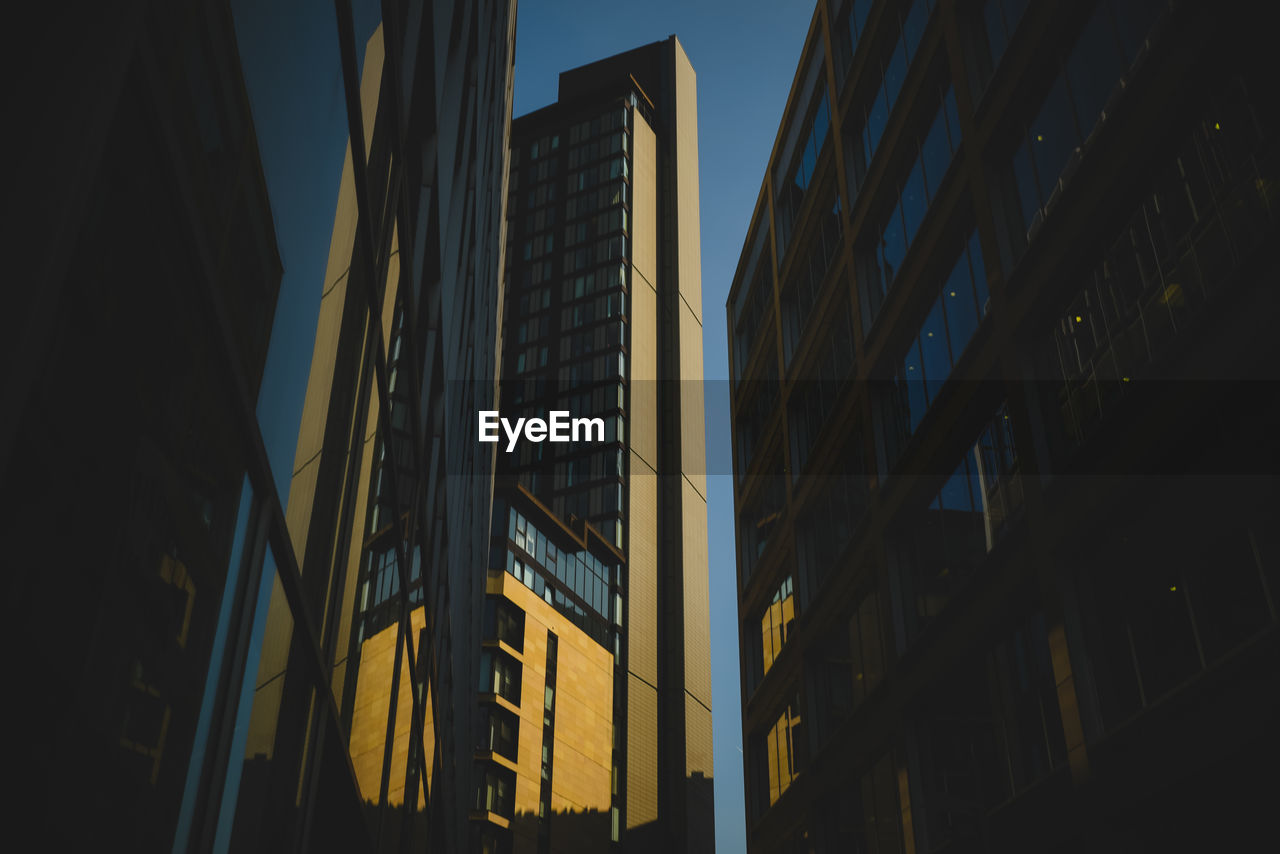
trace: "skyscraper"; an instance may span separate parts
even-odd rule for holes
[[[476,819],[497,845],[509,837],[516,850],[603,850],[613,840],[629,850],[703,850],[712,846],[712,776],[702,378],[696,91],[695,73],[675,36],[562,74],[558,101],[513,123],[501,401],[503,417],[545,417],[555,411],[603,419],[603,441],[520,443],[510,452],[499,450],[489,588],[494,631],[506,631],[524,647],[504,649],[495,634],[484,661],[494,669],[480,702],[480,718],[520,733],[479,760],[491,781]],[[503,701],[502,684],[524,686]]]
[[[1263,20],[1247,5],[1115,0],[1069,3],[820,0],[814,15],[728,300],[747,812],[750,851],[1181,851],[1245,847],[1268,827],[1277,784],[1253,769],[1275,765],[1280,583],[1276,314],[1280,98]]]

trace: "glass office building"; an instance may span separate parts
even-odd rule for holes
[[[1280,586],[1280,495],[1277,491],[1277,246],[1280,98],[1260,14],[1244,5],[1114,0],[1068,3],[823,0],[817,4],[728,300],[747,817],[750,851],[1097,851],[1239,847],[1263,828],[1277,788],[1253,770],[1274,763]]]
[[[260,4],[127,2],[65,10],[29,30],[34,77],[15,100],[33,141],[9,199],[22,210],[23,273],[4,314],[3,528],[14,549],[4,605],[19,661],[14,805],[42,849],[161,851],[459,850],[468,845],[475,683],[490,525],[493,453],[474,441],[474,410],[495,405],[515,2],[405,2],[335,6],[264,21]],[[320,318],[302,333],[315,344],[299,433],[293,421],[280,466],[267,379],[291,323],[282,282],[314,261],[315,276],[302,284]],[[282,186],[329,187],[318,232],[330,242],[327,271],[295,242],[306,213]],[[336,117],[333,162],[315,154],[327,139],[282,141],[282,127],[325,116]],[[272,73],[302,69],[294,91]],[[287,113],[298,102],[317,108],[307,117]],[[301,61],[294,45],[320,46]]]

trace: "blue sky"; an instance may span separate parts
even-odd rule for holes
[[[711,620],[717,851],[745,851],[731,480],[730,476],[725,301],[814,7],[814,0],[519,0],[515,73],[516,116],[555,101],[558,72],[677,34],[698,76],[702,262],[707,416]],[[300,414],[307,379],[345,143],[346,125],[333,6],[308,0],[232,0],[240,50],[272,204],[284,272],[266,375],[260,397],[259,418],[282,500],[286,500]],[[378,23],[377,2],[353,0],[359,47]]]

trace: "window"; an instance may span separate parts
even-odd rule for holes
[[[795,110],[785,121],[781,146],[771,168],[775,256],[780,265],[785,257],[795,223],[827,138],[830,122],[830,112],[825,73],[825,57],[820,47],[815,46],[803,63],[803,74],[792,94]]]
[[[523,651],[524,623],[524,612],[510,601],[501,597],[487,597],[485,601],[484,620],[484,635],[485,639],[502,641],[517,651]]]
[[[833,204],[825,204],[820,207],[820,222],[812,230],[813,238],[802,257],[791,268],[791,280],[781,294],[784,355],[784,370],[790,367],[791,360],[801,339],[830,268],[836,264],[836,257],[841,245],[842,221],[839,200],[833,189],[830,195],[835,200]]]
[[[550,831],[552,784],[554,753],[555,701],[555,690],[557,673],[558,639],[554,633],[548,631],[546,642],[544,704],[541,761],[541,775],[538,814],[538,828],[539,850],[550,851]]]
[[[858,253],[859,292],[861,302],[864,334],[869,332],[889,291],[902,267],[908,250],[925,217],[928,208],[938,192],[960,140],[960,128],[952,89],[948,86],[939,96],[939,105],[927,129],[910,147],[913,158],[895,200],[881,219],[880,226],[869,230],[879,238],[863,246]],[[852,135],[851,195],[856,195],[870,158],[856,148],[862,144]]]
[[[916,743],[921,770],[922,808],[920,851],[935,851],[954,840],[972,840],[980,835],[984,816],[999,795],[1001,775],[990,689],[979,662],[970,661],[960,664],[961,675],[927,705],[916,727]]]
[[[852,666],[852,702],[854,709],[874,692],[883,677],[887,658],[887,647],[881,600],[877,591],[872,589],[860,598],[848,622],[848,633]]]
[[[1072,114],[1072,107],[1065,78],[1058,75],[1046,96],[1039,111],[1014,154],[1012,169],[1017,190],[1018,210],[1029,241],[1037,218],[1051,202],[1056,202],[1060,188],[1059,177],[1081,142]]]
[[[778,586],[761,619],[762,651],[762,664],[761,677],[771,669],[773,662],[780,653],[790,634],[796,615],[795,601],[792,577],[788,575]]]
[[[1133,382],[1143,376],[1153,362],[1176,351],[1186,330],[1193,328],[1245,258],[1263,242],[1267,227],[1274,227],[1276,209],[1262,163],[1275,156],[1258,123],[1257,108],[1275,90],[1256,86],[1255,81],[1236,78],[1212,99],[1174,157],[1157,166],[1143,198],[1082,279],[1039,347],[1042,374],[1057,380],[1056,423],[1067,451],[1079,446],[1112,413]]]
[[[1104,0],[1098,4],[1054,78],[1035,117],[1020,135],[1007,169],[1009,234],[1012,260],[1016,260],[1034,238],[1044,219],[1050,214],[1075,171],[1075,167],[1096,126],[1105,119],[1105,107],[1123,74],[1132,66],[1140,43],[1161,12],[1164,2],[1116,0]]]
[[[1224,478],[1219,482],[1199,478],[1170,484],[1163,499],[1120,535],[1109,537],[1074,556],[1080,567],[1082,621],[1099,718],[1094,737],[1113,729],[1276,624],[1274,580],[1280,559],[1275,522],[1280,510],[1272,493],[1255,493],[1241,487],[1239,478]]]
[[[907,769],[897,758],[895,750],[889,750],[882,755],[870,770],[861,777],[856,789],[860,802],[855,809],[855,823],[854,838],[859,841],[853,850],[872,852],[879,854],[899,854],[904,851],[917,850],[913,844],[908,845],[908,834],[912,833],[910,803],[903,803],[903,797],[909,791]]]
[[[807,504],[796,526],[796,547],[799,572],[799,608],[803,610],[816,600],[826,580],[851,541],[867,507],[868,480],[864,458],[863,433],[855,428],[827,472],[820,476],[814,475],[820,485],[812,499]]]
[[[976,76],[974,91],[979,96],[985,89],[1001,59],[1028,5],[1028,0],[985,0],[981,7],[981,18],[976,27],[976,48],[973,52],[977,59]]]
[[[1048,641],[1046,621],[1042,613],[1037,612],[998,641],[988,654],[988,671],[991,675],[1003,737],[1000,741],[1003,767],[1007,769],[1006,779],[992,782],[999,795],[1020,791],[1047,775],[1066,760],[1066,747]]]
[[[795,224],[807,190],[813,178],[817,162],[827,138],[830,124],[830,113],[826,88],[819,80],[820,90],[806,122],[807,131],[803,133],[791,166],[775,197],[775,228],[776,256],[780,259],[785,258]]]
[[[834,620],[819,638],[807,648],[804,666],[806,696],[810,698],[809,715],[811,742],[814,750],[819,751],[836,735],[845,730],[853,713],[879,686],[885,670],[886,649],[881,612],[882,601],[874,587],[864,588],[849,611],[841,618]]]
[[[506,571],[566,616],[602,645],[611,648],[609,621],[618,617],[610,612],[610,585],[617,570],[587,551],[566,552],[560,549],[520,513],[512,509],[510,513],[509,535],[528,558],[508,552]],[[585,519],[607,535],[614,531],[616,519],[593,517],[590,508],[591,503],[599,504],[605,493],[621,501],[621,484],[615,483],[558,496],[554,502],[562,516],[573,514]],[[594,458],[589,456],[581,459],[591,465]],[[566,589],[556,587],[556,581]]]
[[[785,511],[785,484],[781,474],[782,462],[780,453],[775,456],[772,463],[755,481],[758,492],[741,515],[738,526],[740,543],[740,567],[744,584],[768,546],[772,532]]]
[[[807,469],[811,452],[822,433],[822,429],[839,402],[844,383],[853,372],[854,353],[853,322],[847,300],[834,310],[813,369],[797,379],[792,388],[788,408],[788,431],[791,442],[792,480],[798,479]]]
[[[752,249],[733,302],[734,348],[734,369],[735,383],[741,382],[750,356],[756,343],[761,337],[762,325],[773,301],[772,258],[769,254],[768,239],[768,217],[762,215],[751,243]]]
[[[945,607],[995,545],[1008,518],[1021,503],[1021,487],[1017,480],[1017,460],[1006,409],[1002,404],[940,488],[932,495],[926,507],[904,513],[896,550],[899,576],[908,606],[906,615],[909,634],[916,636]]]
[[[986,276],[976,232],[972,232],[951,270],[946,276],[917,333],[908,346],[898,366],[885,411],[886,463],[892,469],[921,420],[936,398],[956,363],[971,341],[988,306]]]
[[[798,694],[783,710],[766,736],[764,745],[768,777],[768,803],[771,807],[807,764],[808,747],[800,712],[800,702]]]
[[[495,706],[489,706],[479,710],[480,722],[478,729],[480,740],[478,747],[481,751],[489,751],[503,756],[514,762],[518,754],[519,721],[515,714],[505,709]]]
[[[953,676],[921,700],[912,729],[915,766],[921,771],[916,784],[921,798],[916,811],[917,851],[955,850],[966,846],[961,841],[979,836],[989,811],[1050,773],[1065,762],[1066,748],[1043,615],[1034,613],[1008,628],[993,645],[954,664]]]
[[[844,81],[850,69],[861,38],[866,28],[867,18],[874,0],[846,0],[839,12],[833,31],[833,42],[835,53],[835,71],[840,82]]]
[[[520,698],[521,665],[513,658],[500,650],[487,649],[482,652],[481,659],[479,689],[481,693],[495,694],[519,706]]]
[[[765,424],[777,406],[779,391],[779,384],[775,379],[752,380],[738,389],[738,397],[747,401],[742,407],[742,411],[736,420],[737,442],[737,458],[736,473],[739,479],[745,476],[753,460]]]
[[[906,12],[905,18],[897,19],[892,11],[887,14],[894,36],[886,54],[870,59],[865,75],[874,79],[873,85],[868,87],[863,102],[852,105],[847,116],[844,134],[850,148],[851,198],[855,198],[882,137],[911,63],[915,58],[932,6],[928,0],[916,0]]]
[[[509,819],[514,816],[515,773],[503,767],[482,767],[475,800],[475,809],[492,812]]]

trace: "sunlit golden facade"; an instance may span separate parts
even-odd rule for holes
[[[612,710],[613,657],[563,615],[507,573],[490,573],[487,595],[503,598],[524,614],[524,631],[521,646],[513,648],[504,641],[486,641],[504,646],[522,666],[521,703],[514,704],[497,694],[486,694],[483,700],[519,713],[519,744],[525,746],[514,763],[498,750],[485,751],[484,756],[515,771],[514,817],[509,824],[513,831],[513,851],[536,851],[542,780],[541,746],[548,744],[555,755],[549,805],[558,826],[551,838],[551,851],[600,850],[608,846],[613,727]],[[543,738],[549,687],[557,709],[554,734],[550,742]],[[556,674],[549,681],[547,670],[549,634],[557,639]]]

